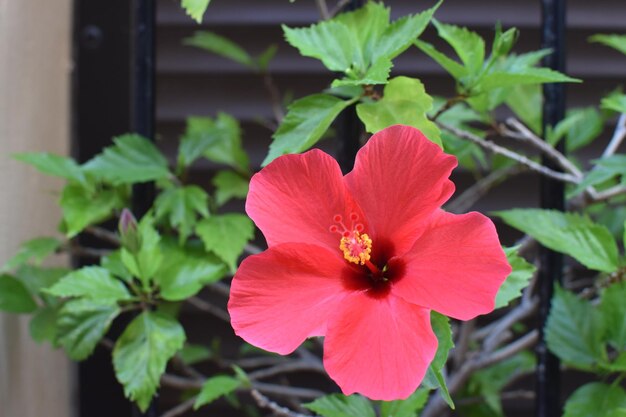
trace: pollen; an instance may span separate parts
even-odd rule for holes
[[[343,219],[341,215],[335,215],[332,220],[338,225],[332,225],[329,229],[330,232],[339,233],[341,236],[339,248],[343,253],[346,260],[353,263],[363,265],[368,264],[371,257],[372,241],[367,234],[363,233],[364,225],[358,222],[359,216],[355,213],[351,213],[349,217],[351,224],[349,228],[343,223]]]
[[[349,236],[345,236],[341,238],[339,247],[342,251],[346,260],[353,263],[363,265],[370,260],[371,256],[372,241],[367,234],[362,234],[355,230]]]

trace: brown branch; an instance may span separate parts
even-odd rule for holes
[[[320,16],[322,20],[327,20],[331,18],[331,16],[329,12],[328,7],[325,0],[315,0]]]
[[[606,158],[613,155],[615,153],[622,142],[626,137],[626,114],[621,114],[619,118],[612,138],[602,154],[602,158]]]
[[[559,164],[562,168],[580,180],[582,179],[583,174],[566,156],[544,140],[535,135],[534,133],[520,122],[514,118],[508,118],[505,123],[516,131],[512,132],[507,129],[501,129],[501,131],[505,136],[520,140],[530,144]]]
[[[104,228],[96,226],[90,226],[86,228],[85,227],[84,232],[92,235],[97,238],[116,246],[120,246],[121,244],[119,236],[114,232],[108,230]]]
[[[329,13],[330,19],[338,14],[349,4],[351,0],[339,0],[335,6]]]
[[[272,401],[267,397],[262,394],[256,389],[252,389],[251,392],[252,397],[254,398],[259,407],[268,409],[272,411],[275,415],[282,417],[311,417],[311,416],[295,412]]]
[[[321,363],[309,362],[299,361],[301,362],[287,362],[276,365],[269,368],[263,369],[249,373],[248,375],[250,379],[258,380],[274,376],[279,374],[302,371],[312,371],[326,374],[324,367]]]
[[[485,177],[481,179],[462,193],[452,201],[446,205],[445,209],[450,212],[455,213],[461,213],[466,211],[471,207],[492,188],[500,183],[512,175],[515,175],[524,171],[525,167],[518,165],[508,167],[494,171]]]
[[[222,309],[196,296],[191,297],[186,299],[187,302],[192,305],[196,308],[202,311],[210,314],[220,319],[229,323],[230,321],[230,317],[228,313]]]
[[[181,403],[175,407],[162,414],[160,417],[175,417],[183,414],[189,410],[193,407],[196,401],[197,397],[195,396]]]
[[[448,383],[448,389],[451,395],[459,391],[473,373],[478,370],[489,366],[509,358],[522,351],[533,346],[539,338],[538,330],[534,330],[506,346],[494,352],[485,350],[473,358],[468,360],[450,379]],[[447,406],[444,400],[438,396],[434,396],[431,400],[422,413],[420,417],[440,417],[445,411]]]
[[[525,156],[496,144],[471,133],[443,123],[437,122],[442,129],[450,132],[463,139],[470,141],[496,154],[500,154],[518,162],[526,166],[532,170],[551,178],[568,183],[578,184],[581,180],[571,174],[559,172],[546,167],[532,160]]]

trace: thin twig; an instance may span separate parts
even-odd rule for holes
[[[505,123],[515,129],[520,134],[515,136],[515,132],[511,132],[506,129],[502,129],[502,132],[507,136],[515,139],[519,139],[531,144],[556,162],[566,171],[578,178],[582,180],[583,173],[562,153],[545,141],[537,136],[528,128],[515,118],[508,118]]]
[[[194,405],[198,396],[195,396],[181,403],[175,407],[162,414],[160,417],[175,417],[181,415],[191,409]]]
[[[338,14],[349,4],[351,0],[339,0],[335,6],[330,12],[329,14],[329,18],[331,18],[337,15]]]
[[[456,368],[459,368],[464,361],[468,350],[470,345],[471,335],[474,331],[476,324],[475,320],[464,321],[460,326],[459,337],[455,344],[454,350],[452,352],[452,357],[453,363]]]
[[[300,361],[298,362],[289,362],[278,364],[269,368],[263,369],[249,373],[248,375],[250,379],[256,379],[254,380],[262,379],[285,373],[304,371],[310,371],[319,372],[325,374],[325,369],[321,363]]]
[[[263,357],[245,358],[239,360],[230,362],[230,363],[235,364],[240,367],[244,369],[248,369],[261,367],[266,366],[272,366],[283,363],[287,362],[287,359],[283,357],[267,356]]]
[[[230,322],[230,317],[228,313],[222,309],[196,296],[194,296],[185,300],[190,304],[200,310],[208,313],[226,322]]]
[[[326,20],[327,20],[331,17],[325,0],[315,0],[316,4],[317,7],[320,14],[321,19]]]
[[[252,386],[263,393],[282,396],[298,397],[304,399],[314,399],[324,395],[326,395],[326,393],[322,391],[314,389],[285,386],[259,382],[253,382]]]
[[[80,245],[72,245],[67,247],[67,251],[73,255],[78,256],[89,257],[98,259],[106,256],[110,254],[112,250],[106,249],[93,248],[78,246]]]
[[[311,417],[311,416],[295,412],[272,401],[267,397],[261,394],[257,389],[251,390],[251,394],[259,406],[259,407],[268,409],[272,411],[275,415],[283,417]]]
[[[305,399],[313,399],[325,395],[325,393],[319,390],[314,389],[286,386],[253,381],[251,387],[267,394],[300,398]],[[206,381],[202,379],[182,377],[177,375],[167,374],[163,374],[161,377],[161,384],[173,388],[181,390],[196,389],[201,389]],[[241,387],[242,391],[248,389]]]
[[[503,155],[524,165],[537,172],[554,179],[569,183],[578,184],[581,180],[571,174],[556,171],[541,165],[525,156],[496,144],[488,140],[479,137],[471,133],[457,128],[450,125],[444,124],[439,122],[438,124],[441,128],[450,132],[463,139],[468,140],[494,153]]]
[[[626,187],[621,185],[617,185],[612,187],[605,190],[596,192],[592,198],[591,203],[595,203],[604,201],[609,199],[626,193]]]
[[[447,385],[451,395],[459,391],[469,378],[476,370],[484,368],[509,358],[522,351],[533,346],[537,342],[539,335],[538,330],[533,330],[510,344],[494,352],[488,351],[483,351],[472,359],[468,360],[461,368],[461,369],[452,376]],[[440,417],[445,410],[447,406],[443,399],[439,396],[433,397],[420,416],[423,417]]]
[[[208,288],[214,292],[223,296],[227,298],[230,296],[230,287],[229,285],[222,282],[216,282],[209,285]]]
[[[276,121],[277,125],[280,125],[284,117],[284,111],[282,106],[281,95],[279,90],[271,74],[267,71],[263,71],[262,74],[264,85],[269,95],[270,100],[272,107],[273,114]]]
[[[619,118],[612,138],[602,154],[602,158],[607,158],[615,153],[622,142],[626,137],[626,114],[621,114]]]
[[[244,251],[249,254],[257,254],[263,252],[263,249],[255,245],[251,244],[246,244],[244,248]]]
[[[502,401],[523,399],[526,400],[532,400],[535,398],[535,394],[533,391],[525,390],[519,390],[515,391],[504,392],[500,394],[500,398]],[[455,403],[456,405],[463,406],[482,403],[486,400],[482,397],[479,396],[475,397],[464,398]]]
[[[523,172],[526,167],[519,165],[515,165],[510,167],[505,168],[494,171],[485,177],[481,179],[462,193],[452,201],[445,206],[446,210],[452,213],[461,213],[466,211],[471,207],[492,188],[511,176]]]
[[[84,229],[85,232],[111,244],[116,246],[120,246],[120,239],[118,235],[114,232],[112,232],[104,228],[96,226],[90,226]]]

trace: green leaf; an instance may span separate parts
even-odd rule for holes
[[[31,165],[44,174],[63,178],[77,183],[87,187],[88,185],[87,179],[79,166],[73,159],[53,154],[42,152],[30,152],[28,153],[20,153],[12,156],[17,160]]]
[[[550,144],[555,145],[564,137],[567,137],[567,147],[568,151],[574,151],[590,143],[601,134],[604,127],[604,120],[598,111],[593,107],[573,109],[567,112],[567,116],[556,125],[554,129],[550,130],[547,135],[547,139]]]
[[[138,231],[141,243],[139,251],[135,253],[130,252],[124,248],[121,251],[121,260],[124,265],[132,275],[139,278],[142,282],[145,290],[150,287],[150,282],[159,268],[163,260],[163,254],[159,245],[161,238],[153,224],[153,219],[149,216],[146,216],[139,222]]]
[[[181,247],[174,243],[168,242],[162,246],[163,255],[163,262],[155,277],[163,298],[170,301],[180,301],[192,296],[199,292],[205,284],[217,281],[223,277],[227,271],[221,260],[206,254],[203,250],[189,247]]]
[[[11,313],[31,313],[37,309],[37,305],[33,299],[25,285],[19,280],[7,274],[0,274],[0,310]]]
[[[201,23],[204,14],[211,0],[181,0],[181,5],[188,15],[198,23]]]
[[[103,152],[87,162],[84,166],[85,171],[104,181],[115,185],[139,183],[167,179],[171,177],[166,158],[151,141],[137,134],[126,134],[113,139],[115,145],[105,148]]]
[[[444,54],[436,50],[432,44],[419,40],[417,40],[413,43],[423,52],[440,65],[451,75],[457,80],[460,80],[470,74],[464,66],[449,58]]]
[[[390,23],[390,10],[381,3],[369,2],[354,11],[339,14],[333,19],[305,28],[293,29],[283,26],[287,41],[299,50],[302,55],[320,59],[328,69],[346,73],[347,78],[333,82],[333,86],[349,85],[380,84],[386,82],[393,59],[408,48],[411,44],[425,29],[433,14],[440,4],[417,15],[410,15]]]
[[[439,1],[435,6],[418,14],[406,16],[399,19],[387,26],[382,35],[371,52],[371,61],[375,62],[382,57],[392,60],[407,49],[423,32],[426,28],[436,10],[437,10],[443,1]],[[358,27],[354,30],[363,30]]]
[[[269,68],[270,63],[274,57],[278,50],[278,48],[276,45],[272,44],[256,57],[256,64],[258,68],[261,72],[267,72]]]
[[[455,407],[448,390],[443,373],[449,352],[454,346],[452,336],[452,332],[448,317],[431,310],[431,325],[438,340],[438,346],[435,356],[428,369],[424,379],[422,382],[422,386],[429,389],[435,389],[439,388],[440,395],[453,410]]]
[[[47,341],[54,344],[57,333],[57,323],[59,311],[59,307],[51,307],[47,306],[37,310],[33,315],[30,321],[29,326],[30,335],[35,342],[40,343]]]
[[[618,282],[611,285],[604,290],[602,294],[599,309],[602,320],[606,326],[606,338],[614,347],[617,351],[626,351],[626,345],[626,282]]]
[[[237,44],[230,40],[213,32],[205,31],[196,31],[193,36],[184,39],[183,44],[194,46],[211,52],[236,62],[247,67],[256,68],[255,62],[249,54]]]
[[[111,252],[105,256],[100,259],[100,265],[104,268],[108,270],[113,275],[122,279],[127,282],[131,280],[132,277],[130,271],[126,267],[123,262],[121,256],[121,250],[117,250]]]
[[[223,215],[216,215],[199,222],[196,228],[196,232],[202,240],[205,246],[206,250],[214,253],[221,259],[222,259],[233,273],[236,269],[236,261],[241,254],[246,244],[254,235],[254,226],[251,220],[247,216],[240,214],[232,213]]]
[[[416,79],[405,77],[396,77],[389,81],[384,90],[384,97],[380,100],[370,103],[362,103],[357,106],[357,114],[365,125],[368,132],[375,133],[394,124],[405,124],[421,130],[428,139],[442,147],[439,128],[427,118],[427,113],[432,107],[433,100],[426,92],[422,83]]]
[[[424,406],[428,398],[429,391],[425,389],[418,389],[410,396],[406,400],[384,401],[381,404],[380,413],[381,417],[417,417],[418,413]]]
[[[567,194],[571,195],[575,195],[585,190],[587,187],[600,185],[620,175],[622,183],[626,177],[626,155],[618,154],[596,160],[594,160],[595,166],[573,190]]]
[[[510,70],[493,71],[483,76],[479,83],[480,89],[484,91],[493,89],[518,85],[548,83],[567,82],[579,83],[583,81],[565,75],[556,71],[546,68],[528,67],[514,71]]]
[[[507,259],[513,270],[507,278],[500,288],[496,297],[495,308],[500,308],[508,305],[511,301],[516,299],[521,295],[521,291],[527,286],[536,269],[534,265],[529,263],[517,254],[518,247],[513,247],[504,249]]]
[[[88,357],[108,330],[112,322],[119,314],[120,310],[116,305],[106,304],[101,304],[96,301],[85,299],[78,299],[67,302],[61,309],[57,319],[57,341],[66,351],[69,357],[74,360],[82,360]]]
[[[597,312],[589,302],[580,299],[574,294],[557,288],[552,301],[552,306],[545,329],[546,339],[549,349],[556,355],[564,361],[585,370],[592,369],[597,363],[606,361],[606,353],[602,341],[602,337],[605,327]]]
[[[111,275],[107,269],[96,266],[88,266],[77,270],[60,279],[57,283],[47,291],[51,294],[60,297],[82,297],[96,301],[100,304],[105,305],[114,305],[119,301],[128,300],[132,297],[122,282]]]
[[[602,108],[611,110],[615,111],[619,113],[626,113],[626,94],[622,94],[614,93],[602,99],[601,104]]]
[[[465,28],[457,26],[441,23],[435,19],[431,20],[437,29],[439,36],[447,42],[455,51],[470,74],[477,74],[481,69],[483,64],[485,53],[485,44],[483,39],[476,33]]]
[[[626,35],[608,34],[597,34],[590,37],[589,40],[592,42],[598,42],[615,49],[619,51],[624,54],[626,54]]]
[[[506,105],[514,112],[516,116],[530,128],[534,132],[538,135],[541,135],[542,123],[542,89],[538,84],[526,85],[517,85],[509,88],[505,98]]]
[[[500,217],[508,224],[538,240],[541,244],[551,249],[571,256],[590,269],[606,272],[614,272],[618,266],[618,252],[616,242],[606,227],[595,223],[587,217],[572,213],[564,213],[552,210],[530,209],[514,209],[506,211],[496,212],[495,214]]]
[[[52,301],[57,299],[48,294],[46,290],[57,282],[63,277],[71,272],[68,268],[60,267],[46,268],[30,265],[24,265],[16,270],[15,274],[28,290],[33,295],[39,296],[47,304],[57,304]]]
[[[185,340],[185,334],[181,325],[171,317],[155,312],[143,312],[128,325],[116,343],[113,352],[113,364],[118,381],[124,386],[124,391],[126,396],[137,403],[140,409],[145,412],[159,385],[160,377],[164,373],[167,363],[184,344]]]
[[[186,239],[192,231],[196,221],[196,214],[205,217],[209,217],[208,204],[208,194],[201,188],[194,185],[179,187],[174,187],[166,190],[159,195],[154,203],[156,220],[167,216],[170,225],[178,230],[182,242]]]
[[[393,65],[391,60],[386,58],[382,58],[368,68],[368,69],[363,75],[355,75],[356,78],[347,78],[335,80],[332,82],[331,87],[333,88],[349,86],[353,86],[382,84],[386,83]]]
[[[215,193],[215,201],[218,206],[221,206],[233,198],[245,199],[248,193],[249,185],[249,179],[245,178],[233,171],[227,171],[220,171],[213,177],[212,182],[216,190]]]
[[[438,340],[438,347],[434,358],[430,366],[437,370],[443,369],[447,361],[449,352],[454,346],[452,335],[452,331],[449,318],[441,314],[431,310],[431,325]]]
[[[359,395],[353,395],[347,396],[340,394],[331,394],[319,398],[312,402],[303,404],[304,407],[324,417],[375,417],[376,415],[371,403],[364,397]]]
[[[65,228],[65,232],[68,237],[74,237],[86,227],[93,224],[97,224],[107,219],[113,214],[113,210],[124,207],[125,201],[118,190],[106,189],[99,190],[92,193],[77,185],[69,184],[63,189],[60,202],[63,213],[63,219]]]
[[[565,405],[563,417],[622,417],[626,416],[626,391],[618,385],[610,385],[598,382],[593,382],[584,385],[575,391],[568,399]]]
[[[522,374],[533,370],[535,366],[535,358],[533,354],[525,351],[503,361],[497,363],[487,368],[480,370],[472,375],[469,385],[470,392],[475,393],[485,398],[486,403],[494,410],[503,416],[503,412],[500,397],[500,393],[510,382],[518,377]]]
[[[307,28],[298,28],[292,29],[283,24],[282,26],[287,42],[294,47],[297,48],[302,55],[319,59],[329,70],[334,71],[344,72],[352,67],[357,58],[355,57],[361,50],[355,35],[349,29],[345,24],[331,20],[312,25]],[[360,70],[365,71],[363,63]]]
[[[18,252],[3,265],[0,271],[7,271],[12,270],[32,260],[34,264],[39,265],[46,258],[52,254],[60,247],[62,242],[55,238],[47,237],[40,238],[36,238],[25,242],[21,244]]]
[[[342,110],[352,104],[354,100],[347,101],[325,94],[315,94],[297,100],[290,105],[286,116],[273,136],[273,141],[268,155],[263,162],[264,166],[283,154],[303,152],[313,146],[319,140]]]
[[[207,117],[191,117],[187,119],[187,125],[185,134],[181,140],[179,149],[178,162],[179,166],[189,167],[197,158],[202,156],[217,163],[229,165],[241,172],[249,172],[249,162],[248,157],[242,147],[241,140],[241,131],[238,121],[230,115],[219,112],[215,120]]]
[[[240,387],[241,383],[239,380],[225,375],[217,375],[219,376],[212,377],[206,380],[194,404],[194,411],[201,407],[210,403],[222,396],[229,394],[233,392]]]
[[[204,361],[211,358],[213,355],[210,349],[202,345],[190,344],[186,344],[178,353],[178,355],[183,362],[187,365],[193,365]]]

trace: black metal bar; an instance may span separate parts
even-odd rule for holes
[[[353,169],[356,154],[360,147],[360,137],[364,127],[358,118],[354,105],[343,112],[339,120],[338,139],[336,145],[336,157],[343,173],[345,174]],[[363,0],[352,0],[343,7],[343,12],[355,10],[363,5]]]
[[[542,247],[539,254],[540,264],[539,275],[539,320],[540,340],[537,347],[536,396],[536,417],[552,417],[561,415],[560,394],[560,364],[558,358],[548,351],[543,331],[550,309],[555,283],[561,282],[563,265],[563,255]],[[542,48],[550,48],[553,52],[544,59],[543,66],[565,72],[565,30],[566,0],[542,0]],[[549,126],[555,126],[565,115],[565,86],[562,82],[555,84],[545,84],[543,90],[543,128],[544,136]],[[562,182],[542,177],[540,187],[540,202],[543,209],[565,210],[564,186]],[[549,159],[543,158],[543,164],[555,170],[561,169]],[[565,144],[562,140],[556,148],[565,153]]]
[[[72,140],[72,154],[80,163],[88,160],[110,144],[113,137],[128,132],[130,128],[130,50],[129,46],[130,24],[130,8],[128,0],[75,0],[74,5],[73,49]],[[122,387],[116,380],[111,362],[111,352],[99,346],[90,358],[80,363],[78,371],[78,415],[91,417],[130,416],[131,406],[124,396]],[[115,322],[108,337],[115,338],[123,329],[122,323]],[[77,265],[86,264],[84,259],[74,259]],[[81,235],[80,240],[84,243],[90,237]],[[89,246],[95,246],[93,241]]]
[[[132,17],[133,21],[132,42],[132,60],[133,65],[132,78],[132,130],[137,133],[151,140],[155,138],[155,39],[156,24],[155,0],[133,0]],[[155,188],[153,183],[136,184],[133,188],[132,202],[133,212],[137,218],[141,218],[151,207],[155,197]],[[141,412],[137,407],[133,407],[132,417],[157,417],[157,402],[155,397],[145,412]]]
[[[132,106],[132,130],[137,133],[154,141],[155,108],[155,0],[133,0],[133,70],[132,87],[133,91]],[[155,195],[154,184],[142,184],[133,187],[133,211],[137,218],[142,217],[150,208]]]

